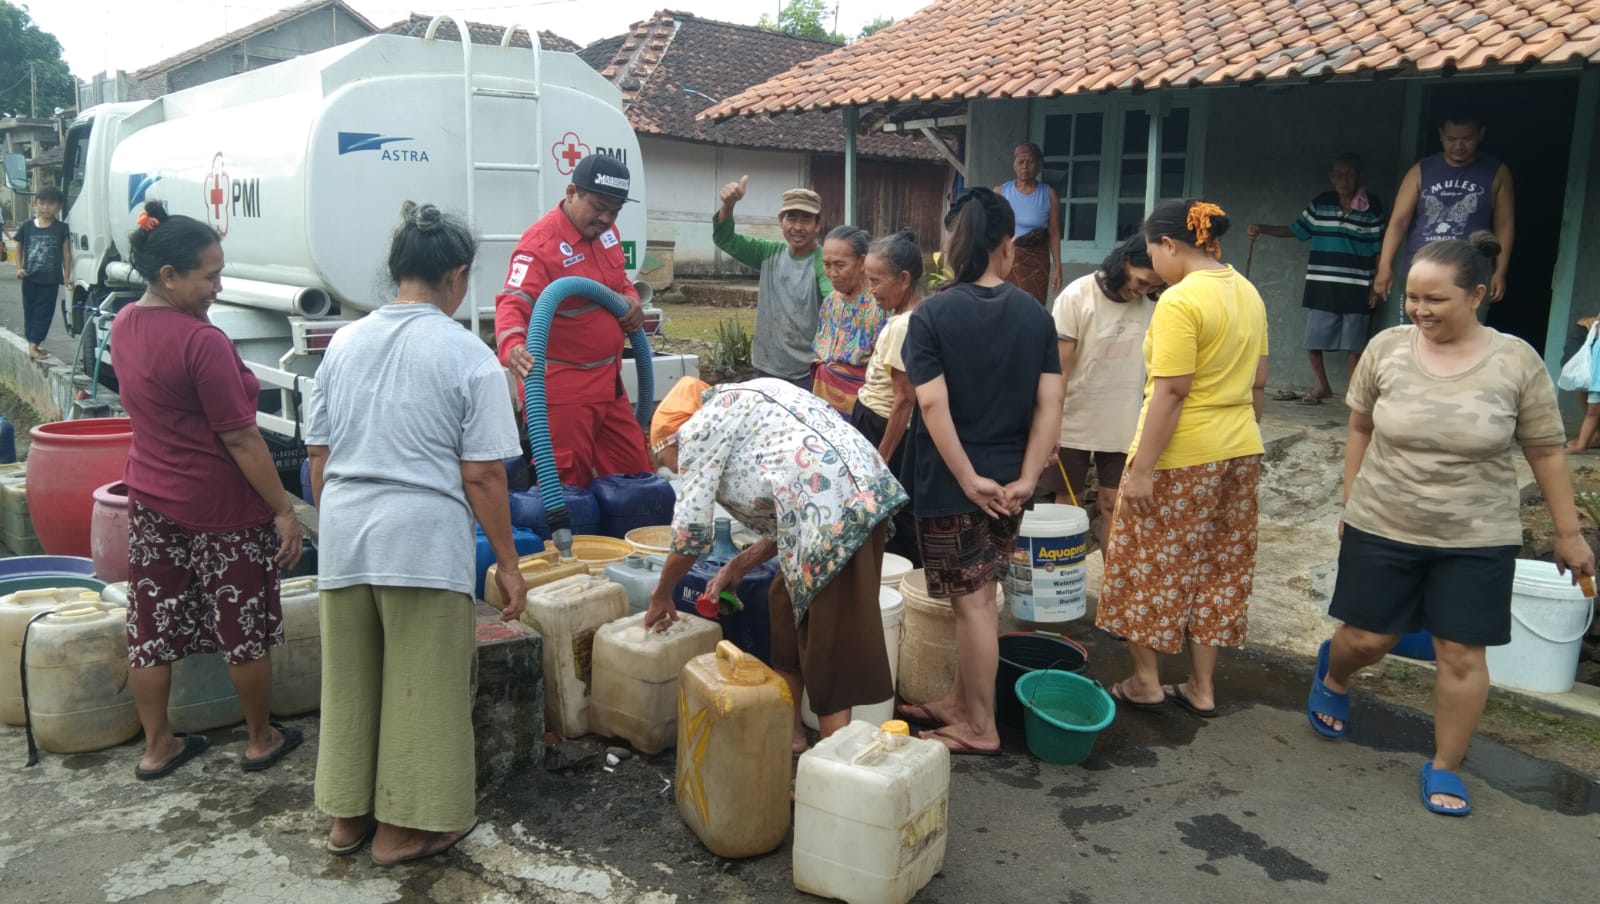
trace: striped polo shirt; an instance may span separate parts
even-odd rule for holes
[[[1329,191],[1316,197],[1289,227],[1297,238],[1310,244],[1303,303],[1305,307],[1342,314],[1367,313],[1370,288],[1381,251],[1386,214],[1379,200],[1369,193],[1369,210],[1342,210],[1337,192]]]

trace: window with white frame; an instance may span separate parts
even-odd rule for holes
[[[1135,231],[1149,209],[1149,200],[1190,196],[1198,191],[1203,143],[1203,107],[1197,99],[1168,102],[1155,95],[1120,98],[1061,98],[1035,103],[1032,132],[1044,152],[1043,180],[1054,187],[1060,200],[1061,235],[1064,259],[1097,261],[1104,250]],[[1158,123],[1152,116],[1155,110],[1162,110]]]

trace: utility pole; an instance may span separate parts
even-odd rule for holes
[[[36,62],[30,61],[29,66],[30,88],[30,117],[37,118],[37,87]]]

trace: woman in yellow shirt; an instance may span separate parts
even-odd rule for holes
[[[1219,647],[1243,645],[1257,542],[1257,490],[1263,446],[1258,425],[1267,373],[1267,327],[1264,303],[1253,285],[1217,258],[1230,221],[1220,207],[1201,200],[1163,202],[1149,215],[1143,229],[1153,267],[1170,288],[1162,294],[1143,345],[1147,376],[1144,402],[1106,548],[1106,572],[1095,621],[1098,626],[1125,639],[1133,660],[1134,675],[1112,687],[1112,696],[1133,708],[1158,709],[1170,701],[1204,718],[1216,714],[1213,678]],[[1186,682],[1163,687],[1158,678],[1158,654],[1179,654],[1188,642],[1193,668]]]

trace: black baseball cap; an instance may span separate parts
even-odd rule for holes
[[[583,158],[574,169],[571,184],[580,190],[605,195],[627,202],[631,183],[630,173],[626,165],[617,158],[602,154],[592,154]]]

